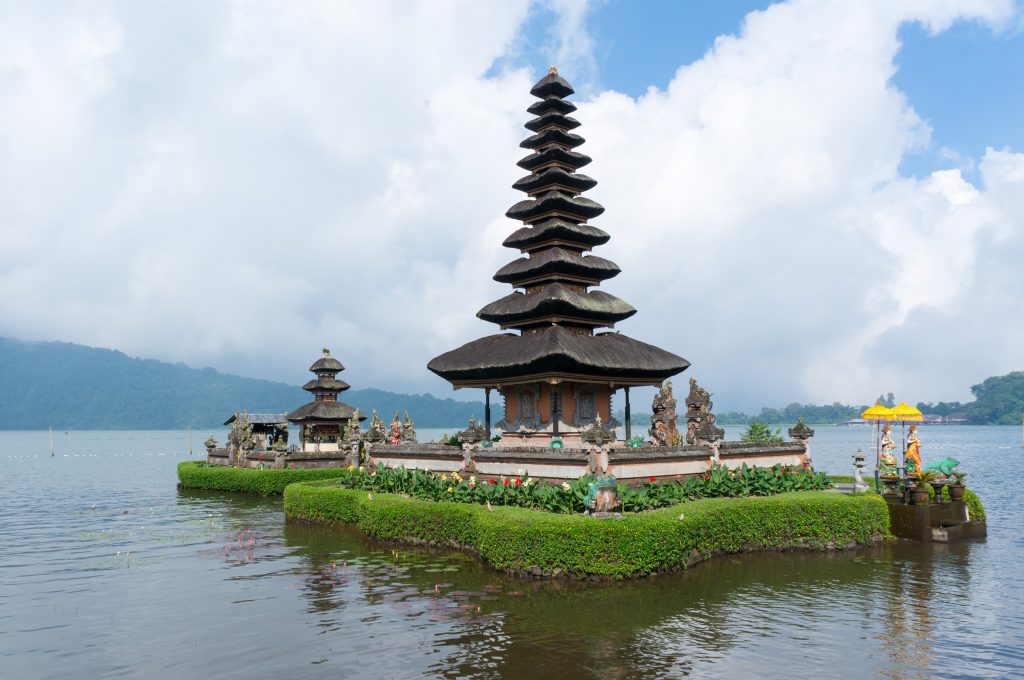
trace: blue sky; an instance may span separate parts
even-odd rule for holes
[[[934,34],[919,23],[906,23],[900,30],[901,47],[893,83],[908,96],[911,104],[933,129],[933,138],[928,148],[909,154],[900,166],[905,174],[923,175],[937,169],[955,167],[958,161],[943,150],[954,150],[968,161],[964,171],[973,174],[969,161],[982,157],[987,146],[1024,148],[1024,32],[1020,24],[997,30],[976,21],[960,21],[947,30]],[[737,34],[747,13],[766,8],[773,3],[730,0],[703,2],[691,0],[606,0],[594,3],[585,21],[596,45],[591,87],[598,89],[612,89],[637,98],[651,86],[665,89],[680,66],[701,58],[719,35]],[[524,39],[530,47],[527,62],[536,72],[544,68],[553,51],[542,48],[550,42],[554,10],[537,6],[525,27]]]

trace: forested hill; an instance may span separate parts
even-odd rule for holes
[[[217,427],[236,410],[285,413],[311,400],[311,396],[297,386],[219,373],[211,368],[200,369],[148,359],[131,358],[117,351],[56,342],[29,342],[0,338],[0,429],[168,429],[192,427]],[[409,411],[417,427],[462,428],[471,416],[480,420],[483,414],[483,403],[441,399],[428,395],[407,395],[373,389],[354,389],[344,392],[341,399],[368,414],[374,408],[388,421],[396,410]]]

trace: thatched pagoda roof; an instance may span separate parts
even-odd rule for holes
[[[427,368],[457,386],[480,384],[531,382],[551,377],[584,381],[624,384],[659,384],[665,379],[686,369],[690,362],[674,354],[618,333],[603,333],[591,336],[577,334],[561,326],[555,325],[541,331],[524,335],[504,334],[492,335],[473,341],[433,359]]]
[[[506,216],[525,223],[502,243],[527,254],[501,267],[493,278],[519,289],[483,307],[477,314],[481,319],[521,331],[522,335],[504,334],[488,336],[436,357],[427,367],[458,386],[510,384],[533,381],[570,379],[618,384],[655,384],[687,368],[688,362],[674,354],[616,333],[594,334],[595,329],[610,327],[637,312],[630,304],[608,293],[588,289],[620,273],[616,263],[587,252],[609,241],[608,233],[587,223],[605,212],[602,205],[581,195],[595,186],[597,181],[576,171],[592,161],[589,157],[574,150],[586,141],[575,131],[580,121],[566,116],[577,108],[563,99],[573,93],[572,86],[553,69],[530,90],[540,100],[527,109],[535,117],[525,125],[533,133],[520,144],[534,152],[517,163],[531,173],[512,186],[528,196],[508,209]]]
[[[328,421],[349,421],[356,412],[356,408],[342,402],[332,401],[314,401],[304,405],[286,415],[287,420],[291,422]],[[367,419],[365,415],[360,414],[359,421]]]

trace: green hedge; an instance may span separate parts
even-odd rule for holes
[[[330,482],[289,485],[284,494],[285,515],[293,519],[354,524],[369,535],[379,539],[463,547],[474,550],[495,568],[512,572],[600,576],[618,578],[679,569],[716,554],[755,550],[802,549],[830,549],[889,535],[889,517],[884,501],[877,495],[848,495],[824,492],[796,492],[770,497],[704,499],[645,513],[630,514],[621,519],[604,520],[511,507],[495,507],[491,510],[474,504],[423,501],[395,495],[340,488]]]
[[[182,488],[228,491],[264,495],[279,495],[283,493],[286,486],[293,483],[337,478],[346,472],[341,468],[294,469],[269,469],[265,470],[208,465],[204,462],[186,461],[178,464],[178,479]]]

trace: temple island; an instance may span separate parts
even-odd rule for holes
[[[568,480],[590,475],[628,482],[682,478],[707,472],[709,460],[729,466],[804,465],[810,461],[809,442],[814,432],[801,423],[790,431],[790,442],[753,444],[723,441],[723,429],[716,427],[710,394],[691,378],[685,401],[685,432],[679,433],[671,379],[691,366],[685,358],[615,331],[615,324],[636,314],[636,308],[600,287],[621,272],[615,263],[591,252],[609,242],[611,235],[589,222],[602,214],[605,207],[582,195],[598,183],[577,171],[592,161],[577,150],[584,142],[569,97],[575,91],[554,67],[530,91],[538,100],[526,109],[533,117],[524,125],[531,134],[519,145],[530,152],[518,163],[528,174],[512,186],[527,195],[505,213],[522,224],[502,244],[522,254],[497,271],[493,278],[512,287],[512,293],[483,307],[476,316],[499,326],[500,331],[433,358],[427,367],[457,388],[483,389],[486,418],[460,432],[458,445],[418,442],[409,414],[386,427],[375,411],[366,433],[359,426],[366,416],[336,399],[349,386],[336,378],[344,366],[327,351],[309,369],[316,377],[304,386],[315,395],[314,401],[284,416],[235,414],[226,449],[208,441],[208,462],[225,465],[312,467],[361,465],[411,468],[484,475],[528,474],[548,480]],[[647,436],[634,436],[630,423],[630,389],[639,386],[659,387]],[[625,409],[624,438],[618,439],[612,405],[620,394]],[[287,423],[298,426],[299,443],[287,445]],[[492,423],[493,398],[501,400],[501,416]]]

